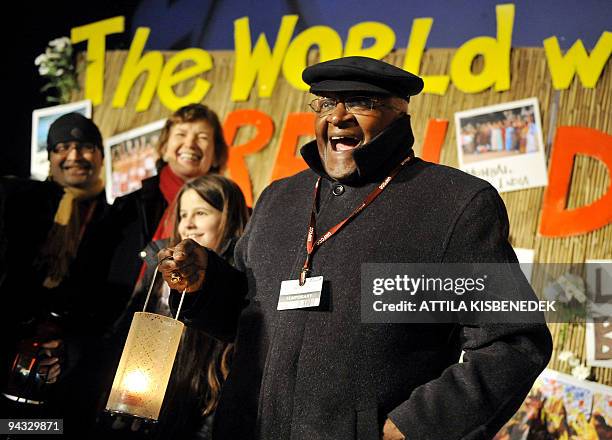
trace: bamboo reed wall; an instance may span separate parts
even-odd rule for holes
[[[445,96],[426,94],[411,99],[410,110],[416,142],[415,151],[419,154],[428,118],[442,118],[450,120],[440,162],[452,166],[457,166],[457,154],[453,113],[463,110],[537,96],[540,107],[544,137],[548,156],[554,128],[560,125],[585,126],[612,134],[612,71],[608,62],[595,89],[585,89],[576,77],[568,90],[554,91],[543,48],[517,48],[511,52],[511,88],[503,93],[491,89],[478,94],[464,94],[451,84]],[[275,123],[274,136],[267,147],[246,159],[250,172],[255,199],[269,182],[285,118],[288,113],[308,111],[309,94],[295,90],[280,75],[271,99],[259,99],[252,93],[248,102],[237,103],[230,101],[231,83],[233,75],[233,52],[212,52],[214,68],[202,76],[213,84],[203,102],[215,110],[223,120],[229,112],[239,109],[259,109],[272,117]],[[535,249],[535,262],[582,262],[586,259],[612,259],[612,224],[587,234],[565,238],[545,238],[537,234],[544,187],[501,194],[507,207],[511,225],[510,233],[513,246]],[[106,54],[104,103],[94,108],[94,118],[105,138],[168,116],[170,112],[155,97],[150,108],[146,112],[136,113],[134,109],[144,81],[142,76],[136,83],[124,109],[112,108],[111,103],[127,53],[123,51],[111,51]],[[575,162],[569,201],[569,208],[590,203],[605,193],[611,182],[603,164],[589,157],[578,157]],[[585,357],[585,328],[583,324],[550,324],[556,346],[549,367],[562,372],[570,373],[568,363],[558,361],[557,354],[564,350],[571,350],[584,361]],[[425,52],[422,62],[421,75],[448,74],[455,49],[432,49]],[[612,369],[594,368],[593,375],[598,382],[612,386]],[[389,55],[385,60],[401,67],[405,51],[400,50]],[[247,128],[239,130],[236,145],[248,140],[253,133]],[[174,87],[179,96],[191,89],[192,82],[188,81]],[[558,114],[551,128],[552,105],[558,101]],[[74,96],[75,100],[82,99],[82,92]],[[473,68],[479,69],[477,58]],[[166,60],[172,53],[164,53]],[[316,54],[311,54],[312,63]]]

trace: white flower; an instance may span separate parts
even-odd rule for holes
[[[43,53],[43,54],[38,55],[35,59],[34,64],[38,66],[39,65],[43,63],[47,62],[48,59],[46,54]]]
[[[581,380],[585,380],[589,377],[591,373],[591,368],[581,364],[573,368],[571,372],[573,376]]]
[[[61,54],[54,51],[48,48],[47,48],[45,52],[46,55],[49,60],[54,59],[59,59],[61,56]]]
[[[572,351],[566,350],[561,352],[560,352],[557,357],[560,361],[565,362],[569,361],[570,359],[575,357],[574,353]]]
[[[568,360],[568,364],[572,367],[576,367],[580,365],[580,361],[577,357],[573,357]]]
[[[61,37],[50,41],[48,45],[51,47],[55,47],[58,51],[62,51],[71,43],[69,38],[67,37]]]
[[[57,90],[58,97],[46,97],[50,101],[64,103],[70,101],[70,96],[72,91],[79,88],[76,77],[76,73],[73,64],[73,49],[69,37],[61,37],[50,41],[44,53],[38,56],[35,60],[35,64],[38,68],[39,74],[47,78],[47,83],[40,91],[45,91],[52,89]]]
[[[565,294],[563,289],[558,282],[554,281],[548,284],[544,289],[544,296],[546,300],[553,301],[558,301],[562,303],[567,303],[569,300]]]
[[[570,273],[566,273],[557,278],[557,281],[564,290],[566,295],[569,299],[574,298],[582,304],[586,299],[585,292],[585,285],[584,280],[580,277],[576,275]]]

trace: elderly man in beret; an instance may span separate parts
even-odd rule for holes
[[[361,263],[402,263],[517,262],[508,240],[508,218],[498,193],[488,183],[452,168],[429,163],[414,156],[408,102],[424,88],[421,78],[384,62],[360,57],[347,57],[310,66],[302,74],[316,98],[310,104],[317,116],[315,123],[316,140],[303,146],[300,152],[310,169],[271,184],[260,196],[247,230],[236,246],[234,270],[215,254],[188,240],[160,252],[160,270],[173,290],[171,301],[176,305],[181,289],[193,293],[185,297],[184,320],[220,338],[237,341],[233,364],[216,413],[214,436],[221,439],[298,440],[329,439],[442,440],[491,438],[520,405],[536,377],[547,364],[551,351],[551,336],[544,324],[491,325],[362,323],[360,311]],[[310,286],[309,295],[297,295],[300,286]],[[463,363],[457,361],[464,350]]]
[[[104,154],[101,133],[92,120],[76,112],[59,116],[50,126],[47,138],[47,145],[50,168],[49,178],[45,182],[7,177],[0,180],[4,193],[3,231],[6,255],[5,277],[0,282],[0,292],[4,298],[5,322],[10,328],[11,342],[3,346],[2,407],[8,406],[7,415],[47,417],[80,414],[87,391],[76,378],[83,372],[82,363],[86,347],[94,345],[90,336],[98,329],[92,317],[104,315],[106,308],[99,305],[111,303],[103,290],[100,252],[96,240],[104,242],[97,229],[107,209],[101,172]],[[16,378],[29,376],[14,359],[28,359],[33,347],[40,347],[38,373],[31,371],[29,384],[21,384]],[[66,420],[66,433],[79,432],[73,423]],[[13,367],[12,375],[7,375],[9,366]]]

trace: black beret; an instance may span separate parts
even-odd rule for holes
[[[55,145],[61,142],[68,142],[72,141],[85,142],[89,142],[97,146],[103,152],[103,142],[101,134],[98,128],[93,121],[78,113],[73,112],[61,116],[51,124],[47,137],[47,150],[51,151]]]
[[[421,78],[411,73],[385,62],[367,57],[353,56],[322,62],[306,68],[302,74],[303,81],[310,85],[310,93],[319,94],[326,92],[360,92],[396,96],[406,99],[421,92],[424,84]]]

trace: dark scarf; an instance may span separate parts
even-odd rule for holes
[[[411,127],[409,115],[403,115],[391,124],[368,143],[360,146],[353,151],[353,157],[357,166],[357,170],[350,180],[350,184],[357,186],[382,180],[391,169],[407,156],[415,157],[412,148],[414,138]],[[302,146],[300,152],[309,167],[317,174],[329,180],[333,180],[325,171],[319,154],[316,139]]]

